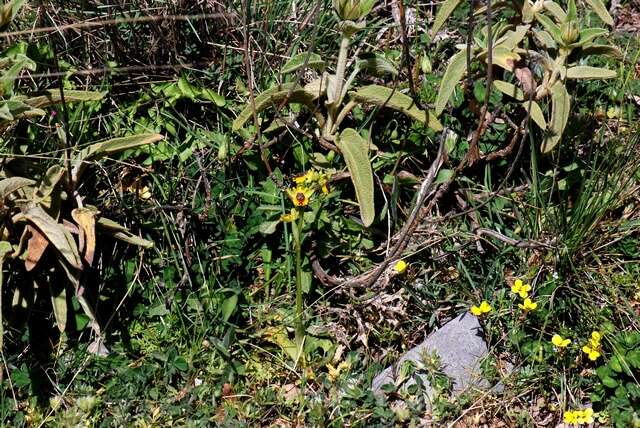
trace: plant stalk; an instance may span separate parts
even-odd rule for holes
[[[302,237],[304,222],[303,210],[297,207],[298,213],[297,230],[294,231],[294,236],[296,271],[296,296],[295,319],[294,324],[296,345],[298,348],[299,355],[301,355],[305,333],[305,329],[303,319],[303,310],[302,269]]]

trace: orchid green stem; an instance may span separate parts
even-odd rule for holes
[[[304,222],[304,214],[302,208],[297,208],[298,212],[297,228],[294,232],[294,236],[296,271],[296,296],[295,319],[294,325],[295,327],[295,339],[299,354],[301,354],[305,333],[305,329],[303,319],[303,312],[302,267],[302,237]]]

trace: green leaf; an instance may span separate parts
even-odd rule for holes
[[[387,107],[401,112],[416,120],[426,124],[431,128],[436,131],[442,130],[442,126],[438,120],[431,114],[424,111],[417,107],[414,100],[410,97],[397,91],[387,87],[378,85],[369,85],[354,91],[350,91],[349,94],[354,101],[365,104],[373,104],[382,107]]]
[[[41,92],[30,94],[21,98],[24,103],[36,108],[46,107],[51,105],[58,104],[62,102],[61,94],[59,89],[50,89]],[[66,103],[77,102],[97,101],[103,99],[104,93],[93,91],[69,90],[64,90],[64,99]]]
[[[510,83],[499,80],[494,80],[493,83],[494,87],[504,94],[514,98],[519,101],[524,101],[525,97],[523,92],[521,89]]]
[[[60,292],[56,294],[51,283],[49,283],[49,288],[54,315],[58,328],[60,332],[64,332],[66,327],[67,317],[67,307],[66,286],[62,285]]]
[[[607,376],[602,379],[602,383],[609,388],[614,388],[618,386],[618,382],[613,378],[609,376]]]
[[[549,153],[560,141],[568,120],[570,105],[570,98],[565,86],[559,81],[551,88],[552,102],[552,108],[551,121],[549,125],[549,135],[546,136],[542,144],[541,149],[542,153]]]
[[[255,98],[255,112],[259,113],[269,107],[273,106],[277,106],[282,102],[286,100],[290,103],[302,103],[314,109],[312,102],[319,97],[317,93],[308,92],[302,87],[296,83],[287,83],[267,89]],[[232,130],[237,132],[247,121],[253,117],[254,107],[249,103],[239,114],[232,124]]]
[[[153,248],[154,244],[153,242],[134,235],[125,227],[105,217],[99,217],[96,222],[96,226],[100,228],[103,232],[108,234],[119,240],[147,249]]]
[[[215,91],[207,88],[203,88],[200,92],[201,98],[211,101],[219,107],[223,107],[226,105],[226,101],[225,97],[219,94]]]
[[[222,318],[227,323],[229,319],[233,313],[237,305],[238,299],[238,295],[234,293],[233,295],[225,299],[222,304],[221,308]]]
[[[567,11],[566,19],[565,22],[573,21],[577,20],[577,10],[575,2],[575,0],[568,0]]]
[[[580,36],[577,42],[570,45],[572,47],[578,47],[582,46],[596,38],[600,36],[608,33],[608,30],[600,28],[588,28],[580,31]]]
[[[369,148],[368,142],[360,136],[357,131],[351,128],[343,130],[336,142],[337,146],[343,154],[348,169],[351,175],[351,179],[355,189],[356,195],[360,209],[361,218],[365,227],[371,226],[375,217],[373,177],[372,170],[368,154]]]
[[[274,233],[278,224],[281,223],[277,220],[273,220],[275,221],[265,221],[260,224],[259,229],[260,233],[267,235]]]
[[[58,165],[53,165],[48,169],[43,178],[38,188],[34,194],[34,199],[39,202],[51,195],[55,187],[63,176],[65,172],[64,168]]]
[[[565,12],[562,7],[553,1],[544,1],[544,8],[555,18],[557,22],[565,22],[567,16]]]
[[[501,46],[493,48],[492,57],[493,65],[497,65],[506,70],[512,72],[514,69],[515,63],[520,60],[520,55],[513,51]],[[485,52],[481,56],[488,62],[488,56]]]
[[[600,0],[585,0],[590,5],[592,9],[600,18],[604,22],[609,26],[613,26],[614,24],[613,18],[612,18],[607,9],[604,5]]]
[[[102,157],[112,155],[121,152],[125,150],[138,148],[150,144],[157,142],[165,138],[160,134],[142,134],[116,138],[98,143],[95,143],[85,148],[73,157],[72,162],[72,178],[76,183],[89,161],[96,161]]]
[[[640,369],[640,350],[632,350],[626,354],[626,360],[629,364],[631,366],[635,368],[636,369]]]
[[[457,7],[460,4],[461,0],[446,0],[439,8],[433,25],[431,31],[432,37],[438,32],[445,22]]]
[[[530,116],[534,123],[543,130],[546,130],[547,126],[546,120],[542,110],[538,103],[532,101],[531,104]],[[524,101],[522,104],[523,107],[526,111],[529,107],[529,101]]]
[[[5,101],[0,101],[0,124],[3,121],[14,121],[22,118],[41,117],[47,114],[44,110],[37,108],[33,108],[21,101],[15,99],[15,96],[14,99]]]
[[[612,57],[616,59],[623,59],[623,54],[617,47],[613,46],[597,44],[588,44],[582,46],[580,53],[581,57],[585,57],[591,55],[600,55]]]
[[[617,74],[615,71],[603,68],[587,66],[575,66],[567,69],[566,77],[569,79],[609,79],[616,78]]]
[[[448,65],[441,82],[435,103],[434,110],[436,116],[440,116],[445,108],[447,103],[453,94],[460,81],[466,72],[466,51],[463,50],[455,54]]]
[[[516,27],[516,30],[510,30],[502,37],[495,42],[494,48],[501,47],[509,50],[513,50],[519,45],[526,35],[531,25],[521,25]]]
[[[386,74],[389,74],[393,76],[397,75],[397,71],[393,64],[384,57],[373,53],[366,53],[360,55],[356,62],[356,67],[376,76],[382,76]]]
[[[0,30],[4,30],[4,29],[12,20],[17,14],[20,8],[22,7],[26,0],[11,0],[0,7]]]
[[[307,67],[320,71],[324,69],[325,63],[319,55],[315,53],[311,52],[305,52],[293,56],[280,70],[281,74],[286,74],[294,72],[305,66],[305,62]]]
[[[36,63],[25,55],[21,53],[12,55],[8,57],[12,65],[0,75],[0,95],[12,95],[15,82],[19,74],[24,68],[34,72],[36,68]]]
[[[538,30],[534,29],[533,32],[536,38],[544,48],[549,49],[557,49],[557,43],[553,38],[547,31],[543,30]]]
[[[554,23],[551,19],[540,13],[536,13],[536,19],[542,24],[545,29],[552,37],[557,44],[561,45],[563,44],[562,35],[561,31],[559,26]]]
[[[32,205],[24,211],[13,216],[13,222],[24,221],[28,221],[37,227],[37,228],[58,251],[71,266],[76,269],[81,269],[81,265],[80,258],[75,241],[69,232],[63,226],[50,216],[38,205]]]
[[[35,185],[35,181],[27,178],[19,177],[11,177],[0,180],[0,201],[2,201],[8,196],[12,193],[26,187]]]

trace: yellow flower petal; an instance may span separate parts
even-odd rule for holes
[[[489,313],[492,309],[492,308],[488,303],[487,301],[482,301],[480,305],[480,309],[482,312],[483,313]]]
[[[470,310],[473,315],[477,316],[481,316],[482,314],[482,310],[477,306],[473,305]]]
[[[408,265],[404,260],[399,260],[394,266],[394,271],[399,274],[400,274],[404,273],[407,269]]]
[[[559,334],[555,334],[552,338],[551,343],[555,346],[559,348],[563,348],[567,346],[571,343],[571,339],[563,339]]]
[[[534,311],[537,307],[537,303],[533,302],[530,298],[526,298],[523,303],[524,304],[519,304],[519,307],[525,311]]]

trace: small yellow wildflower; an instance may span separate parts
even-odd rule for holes
[[[481,302],[482,303],[478,306],[474,305],[471,307],[471,313],[476,316],[481,316],[492,311],[493,308],[489,305],[487,301],[486,300]]]
[[[404,260],[399,260],[394,266],[394,271],[399,274],[403,274],[407,269],[408,265]]]
[[[567,338],[563,338],[558,334],[554,334],[551,340],[552,344],[558,348],[564,348],[568,346],[571,342],[571,340]]]
[[[594,413],[592,408],[586,408],[578,412],[577,419],[577,423],[580,424],[590,424],[594,422],[594,418],[593,417]]]
[[[564,412],[563,417],[563,422],[566,424],[577,424],[578,416],[577,411],[568,410]]]
[[[529,291],[531,291],[531,285],[527,284],[523,284],[523,280],[517,279],[514,283],[511,288],[512,293],[517,294],[523,299],[527,298],[529,295]]]
[[[600,348],[587,345],[584,345],[582,349],[584,353],[588,354],[588,358],[592,361],[596,361],[601,355]]]
[[[537,303],[533,302],[531,298],[526,297],[523,303],[518,306],[526,312],[530,311],[534,311],[537,307]]]
[[[590,342],[592,346],[597,347],[599,347],[602,335],[597,331],[593,331],[591,334]]]
[[[294,188],[287,189],[287,193],[290,199],[295,206],[299,207],[308,205],[311,197],[315,191],[313,188],[309,188],[301,185],[298,185]]]
[[[294,221],[298,219],[299,217],[299,213],[297,209],[293,208],[292,207],[289,214],[285,214],[281,215],[280,219],[282,222],[286,222],[289,223]]]

